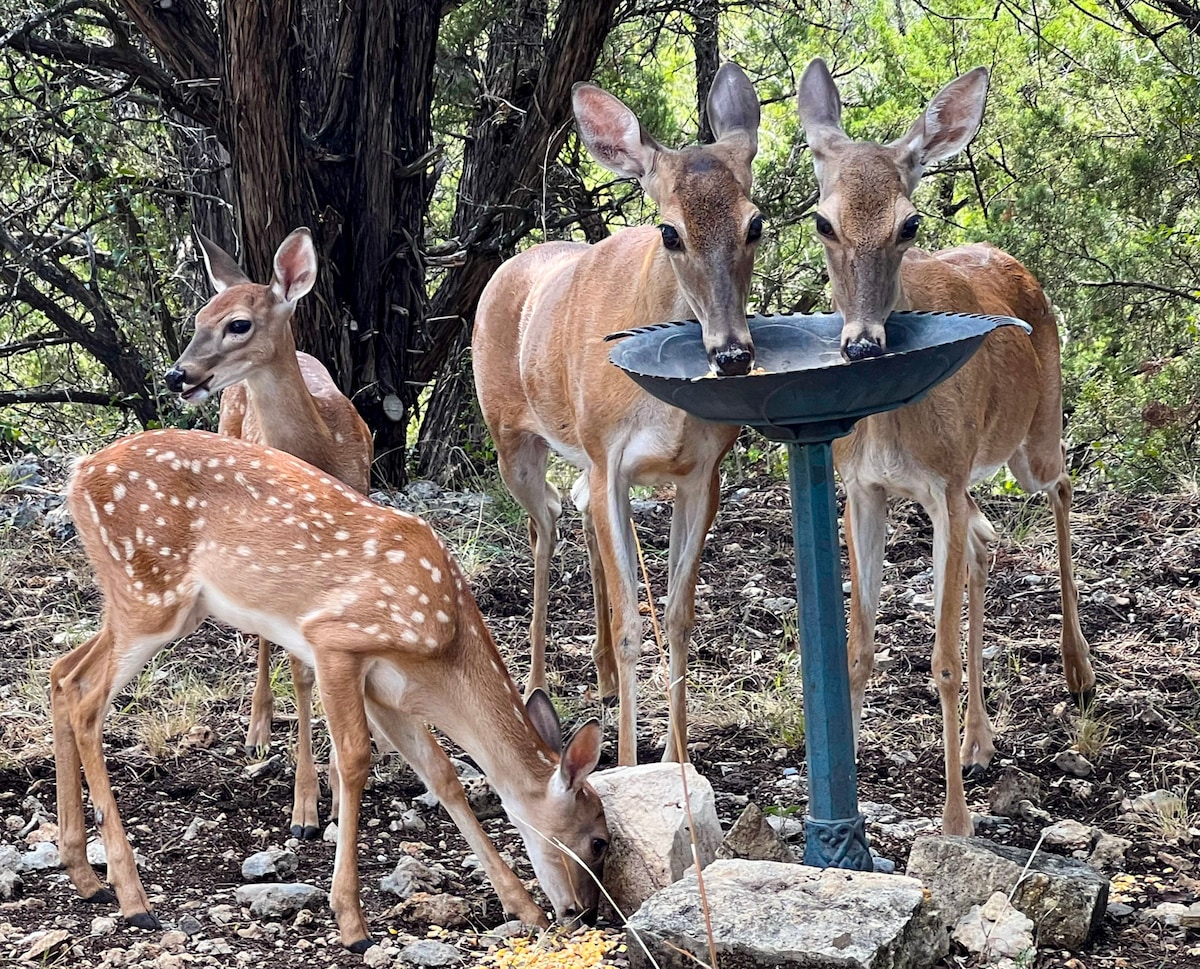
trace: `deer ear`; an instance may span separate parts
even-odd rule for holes
[[[654,157],[661,148],[643,129],[635,114],[619,99],[590,83],[579,82],[572,89],[572,103],[580,137],[596,161],[607,169],[621,176],[642,179],[654,169]]]
[[[824,60],[818,57],[813,59],[807,67],[801,79],[797,97],[800,120],[811,150],[817,152],[836,140],[846,138],[841,125],[842,106],[838,90]]]
[[[277,297],[286,302],[294,302],[309,292],[315,283],[317,268],[317,259],[311,232],[307,227],[300,227],[289,234],[280,245],[274,257],[274,278],[270,287]]]
[[[741,68],[733,62],[726,62],[718,71],[712,83],[707,102],[708,117],[715,136],[719,140],[739,131],[749,138],[749,152],[751,159],[757,151],[758,140],[757,135],[761,117],[760,105],[755,89]]]
[[[250,281],[238,264],[229,254],[213,241],[197,231],[196,235],[199,242],[207,274],[215,291],[220,293],[229,288]]]
[[[602,729],[598,720],[592,719],[583,724],[574,734],[562,752],[559,768],[560,777],[567,790],[578,791],[597,765],[601,753]]]
[[[931,101],[923,113],[902,137],[891,145],[910,153],[914,164],[922,168],[955,155],[968,145],[981,127],[989,82],[988,71],[982,67],[977,67],[944,87]]]
[[[548,695],[543,690],[539,689],[533,692],[526,702],[526,711],[537,732],[545,744],[552,750],[557,752],[562,748],[561,727],[558,715]]]

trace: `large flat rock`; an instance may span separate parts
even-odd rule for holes
[[[1107,906],[1109,880],[1089,866],[1069,858],[1041,851],[1032,856],[1028,850],[997,844],[987,839],[943,836],[916,839],[909,857],[906,873],[920,879],[931,892],[946,924],[954,927],[973,906],[983,905],[993,893],[1012,894],[1012,906],[1034,922],[1036,946],[1077,950],[1085,946],[1099,928]]]
[[[720,969],[918,969],[934,965],[948,950],[948,934],[930,905],[920,882],[909,877],[763,861],[716,860],[703,871]],[[662,969],[695,969],[696,961],[709,962],[708,939],[694,870],[677,882],[652,896],[627,923],[627,946],[631,969],[648,969],[653,964],[642,949],[643,943]]]

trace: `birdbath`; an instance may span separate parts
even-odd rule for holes
[[[873,864],[858,801],[831,441],[849,433],[858,419],[915,402],[964,365],[990,331],[1004,325],[1029,326],[1010,317],[907,312],[891,314],[886,323],[887,353],[849,364],[840,354],[841,315],[835,314],[748,317],[757,367],[747,376],[711,377],[699,322],[660,323],[611,335],[617,342],[609,358],[650,394],[697,417],[721,423],[750,425],[771,440],[787,442],[792,509],[809,791],[804,862],[812,866],[872,870]]]

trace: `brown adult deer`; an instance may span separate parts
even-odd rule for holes
[[[226,251],[199,234],[205,265],[216,294],[197,314],[194,337],[165,377],[166,385],[194,405],[223,390],[218,432],[284,450],[320,468],[365,495],[368,491],[373,444],[369,430],[350,400],[341,393],[325,367],[314,357],[297,351],[290,324],[298,300],[309,292],[316,280],[317,258],[310,230],[301,227],[288,235],[275,253],[273,279],[268,285],[253,284]],[[314,838],[319,834],[318,783],[313,756],[311,718],[314,673],[293,656],[289,658],[297,700],[297,762],[291,824],[293,837]],[[273,703],[269,641],[259,638],[257,674],[246,741],[248,751],[264,751],[269,745]],[[338,812],[338,783],[331,775],[334,818]],[[336,761],[331,761],[331,773],[336,774]]]
[[[1047,493],[1055,516],[1063,609],[1062,654],[1068,689],[1081,704],[1090,701],[1096,681],[1079,621],[1070,547],[1069,516],[1072,488],[1064,460],[1059,336],[1054,316],[1039,282],[1015,259],[990,245],[976,244],[930,253],[913,247],[921,217],[910,198],[927,166],[960,152],[979,130],[987,91],[987,71],[978,67],[942,89],[903,136],[887,146],[850,139],[841,128],[841,98],[824,62],[817,58],[806,68],[799,90],[799,113],[812,153],[820,190],[815,226],[825,248],[835,307],[844,315],[843,350],[851,358],[875,356],[885,347],[884,320],[895,309],[1011,315],[1029,322],[1032,334],[1003,326],[988,336],[975,356],[955,375],[916,404],[860,421],[851,435],[834,443],[834,459],[846,489],[846,534],[852,578],[848,652],[856,732],[861,719],[864,690],[872,670],[889,492],[920,502],[933,521],[936,631],[932,667],[943,713],[947,794],[942,826],[948,834],[972,834],[961,773],[983,773],[994,753],[993,734],[982,694],[983,605],[988,563],[987,543],[996,539],[994,530],[968,490],[1006,463],[1024,490]],[[968,586],[968,703],[964,737],[959,747],[958,697],[962,678],[961,623],[964,584]]]
[[[359,806],[371,763],[371,728],[400,750],[453,818],[482,862],[507,911],[530,924],[546,924],[545,916],[504,862],[470,810],[455,771],[424,721],[433,721],[467,750],[487,774],[526,843],[542,885],[561,920],[581,918],[596,907],[598,875],[608,840],[602,806],[587,780],[600,754],[600,724],[591,720],[562,748],[557,717],[544,693],[536,693],[523,705],[461,572],[439,537],[420,518],[375,505],[314,467],[283,452],[204,432],[170,430],[135,434],[79,462],[67,487],[68,504],[104,595],[103,625],[97,635],[55,663],[50,672],[61,857],[80,896],[97,903],[114,900],[88,864],[80,767],[84,770],[108,859],[108,875],[124,917],[138,927],[157,927],[118,814],[102,751],[103,716],[115,696],[164,645],[194,629],[208,616],[268,637],[316,672],[340,769],[341,813],[330,901],[345,945],[361,953],[371,942],[361,907],[357,866]]]
[[[661,210],[660,226],[626,229],[595,245],[557,241],[536,246],[501,265],[481,296],[473,337],[474,374],[480,405],[497,450],[500,471],[506,486],[530,516],[529,531],[535,567],[529,690],[544,687],[549,568],[561,504],[557,490],[546,481],[547,456],[551,448],[583,471],[571,493],[583,517],[598,622],[594,652],[601,695],[620,698],[619,763],[636,764],[636,666],[644,631],[637,600],[635,545],[630,519],[629,489],[635,484],[675,484],[675,499],[670,538],[666,624],[670,653],[670,719],[664,759],[686,760],[686,671],[689,642],[694,625],[694,590],[703,543],[718,506],[718,467],[739,429],[702,422],[647,395],[609,362],[605,334],[657,321],[694,317],[700,321],[712,370],[722,374],[744,374],[753,364],[745,312],[755,251],[763,220],[749,197],[760,113],[756,93],[741,69],[727,62],[717,74],[707,103],[716,143],[673,151],[658,145],[621,101],[589,83],[574,86],[573,106],[580,136],[599,164],[619,175],[636,179]]]

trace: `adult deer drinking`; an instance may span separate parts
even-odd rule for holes
[[[82,765],[108,858],[108,875],[124,917],[139,927],[157,927],[118,814],[102,751],[103,714],[119,692],[164,645],[192,631],[209,615],[249,632],[268,636],[316,672],[340,768],[341,812],[330,901],[345,945],[361,953],[371,944],[358,895],[358,809],[370,766],[371,728],[395,746],[439,799],[476,853],[508,912],[530,924],[545,924],[545,916],[503,861],[471,811],[452,764],[424,722],[434,722],[471,754],[486,773],[524,839],[542,885],[561,920],[574,920],[594,911],[608,835],[600,800],[586,780],[600,756],[600,727],[593,719],[562,747],[558,721],[544,692],[534,693],[526,705],[508,674],[459,567],[429,525],[414,516],[375,505],[319,470],[283,452],[202,431],[153,431],[124,439],[79,462],[67,487],[68,504],[104,596],[103,625],[97,634],[54,664],[50,675],[61,857],[77,890],[89,902],[113,901],[88,863],[80,769]]]
[[[340,392],[328,371],[315,357],[297,351],[290,324],[298,301],[310,291],[316,280],[317,258],[310,230],[300,227],[286,237],[275,254],[273,280],[264,286],[251,282],[233,259],[212,241],[199,234],[205,265],[216,294],[197,314],[194,338],[164,378],[169,388],[194,405],[223,390],[218,432],[284,450],[320,468],[361,493],[368,493],[373,448],[369,429],[350,400]],[[318,783],[312,751],[312,670],[289,655],[297,702],[297,763],[291,825],[294,837],[315,838],[318,834]],[[257,674],[246,741],[247,750],[260,752],[269,746],[273,702],[269,641],[259,638]],[[335,762],[331,761],[332,816],[339,814]]]
[[[695,317],[701,322],[711,369],[718,374],[744,374],[752,368],[753,354],[745,313],[755,252],[763,221],[749,197],[760,113],[756,93],[741,69],[727,62],[716,75],[707,104],[716,143],[673,151],[658,145],[624,103],[592,84],[575,85],[573,106],[580,136],[595,159],[613,173],[636,180],[660,208],[660,226],[626,229],[595,245],[557,241],[536,246],[501,265],[481,297],[474,328],[473,363],[479,403],[497,449],[500,471],[506,486],[530,516],[529,532],[535,567],[529,689],[543,688],[550,561],[561,504],[557,490],[545,480],[550,448],[582,470],[571,495],[582,512],[598,622],[594,651],[601,696],[620,698],[619,762],[636,763],[636,669],[644,626],[638,609],[634,536],[631,528],[629,490],[635,484],[674,484],[675,498],[670,540],[666,626],[670,652],[670,715],[665,759],[686,760],[686,666],[694,618],[694,591],[704,539],[718,507],[718,465],[737,437],[738,428],[702,422],[649,396],[609,362],[605,334],[657,321]]]
[[[983,602],[987,571],[987,545],[996,534],[967,489],[1006,463],[1024,490],[1047,493],[1055,516],[1063,609],[1062,654],[1068,689],[1082,705],[1094,694],[1095,678],[1079,621],[1070,547],[1069,516],[1072,488],[1064,462],[1059,336],[1049,303],[1037,280],[1015,259],[990,245],[977,244],[931,253],[913,247],[921,219],[911,197],[926,167],[961,152],[980,128],[989,78],[982,67],[967,73],[941,90],[903,136],[888,145],[852,140],[841,128],[841,98],[824,62],[817,58],[806,68],[799,90],[799,113],[813,156],[821,196],[814,222],[825,249],[835,306],[844,316],[843,351],[851,360],[878,355],[886,345],[885,320],[893,309],[1009,315],[1029,322],[1031,335],[1003,326],[988,336],[974,358],[917,404],[861,420],[850,436],[834,443],[834,459],[846,489],[846,532],[852,584],[848,651],[856,735],[874,656],[874,636],[881,581],[888,493],[919,501],[933,520],[936,630],[932,667],[943,713],[947,794],[942,826],[948,834],[972,834],[961,773],[984,771],[995,751],[982,691]],[[963,586],[968,585],[968,703],[964,737],[959,741],[958,697],[962,679],[961,622]]]

